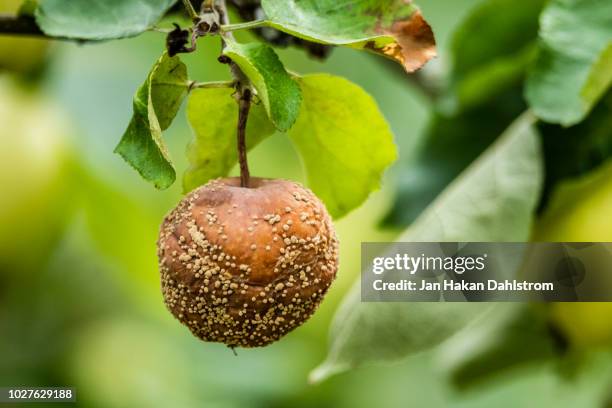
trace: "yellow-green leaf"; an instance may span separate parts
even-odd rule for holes
[[[397,157],[396,148],[391,131],[388,125],[372,97],[356,85],[345,79],[329,75],[321,74],[305,76],[299,80],[302,89],[304,101],[299,118],[289,134],[303,160],[309,187],[323,200],[332,216],[338,219],[364,202],[372,191],[378,188],[384,171]]]

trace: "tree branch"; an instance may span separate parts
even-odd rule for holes
[[[221,32],[229,32],[238,30],[251,29],[266,27],[269,23],[265,20],[255,20],[246,22],[234,24],[224,25],[221,26]]]
[[[38,36],[44,36],[44,33],[41,31],[33,17],[25,16],[18,16],[14,15],[0,14],[0,33],[4,34]]]
[[[248,22],[232,25],[226,25],[223,30],[249,29],[265,41],[275,46],[285,47],[292,45],[302,48],[311,56],[320,59],[326,58],[331,50],[330,46],[314,43],[274,30],[263,30],[265,22],[257,21],[261,13],[261,5],[259,0],[228,0],[228,4],[234,7],[243,20]],[[81,38],[66,38],[49,36],[42,32],[32,17],[27,16],[5,15],[0,14],[0,35],[21,35],[36,36],[50,39],[80,42],[87,42],[92,40]],[[168,10],[167,16],[177,13],[184,13],[194,19],[191,9],[198,10],[211,9],[215,0],[182,0]],[[149,31],[160,31],[154,27],[151,27]]]
[[[223,88],[235,88],[235,84],[236,85],[234,81],[217,81],[201,82],[197,82],[193,81],[190,85],[190,89],[200,89]]]

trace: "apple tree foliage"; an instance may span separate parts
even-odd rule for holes
[[[519,4],[511,0],[485,0],[478,3],[454,33],[451,46],[452,63],[440,92],[433,99],[433,113],[415,154],[401,160],[396,200],[382,224],[408,227],[399,241],[526,241],[550,236],[541,232],[542,227],[565,226],[563,240],[612,239],[612,232],[595,226],[609,224],[612,197],[606,179],[599,176],[599,184],[589,183],[590,190],[579,195],[555,194],[564,185],[609,165],[612,152],[612,2],[593,0],[535,0]],[[428,349],[442,356],[443,370],[458,387],[468,387],[535,362],[559,365],[571,349],[612,344],[612,329],[597,307],[566,304],[560,320],[557,306],[500,304],[496,305],[440,303],[361,303],[359,285],[355,286],[341,305],[332,326],[328,357],[310,376],[316,382],[336,373],[366,364],[394,361]],[[597,384],[582,387],[582,391],[605,399],[612,377],[608,369]],[[578,364],[569,370],[579,377],[589,364]],[[585,202],[573,221],[570,212],[577,202]],[[582,229],[573,236],[567,233],[567,225]],[[551,392],[549,403],[556,406],[558,398]],[[585,321],[585,308],[591,311],[593,317]],[[582,336],[575,342],[577,326]],[[597,230],[583,231],[586,224]]]
[[[180,47],[164,51],[134,96],[132,118],[116,150],[144,179],[163,190],[177,181],[176,169],[164,143],[163,133],[171,124],[184,99],[188,99],[188,117],[195,135],[187,153],[190,165],[182,177],[184,190],[188,191],[214,178],[226,176],[237,160],[234,138],[238,109],[233,88],[246,84],[257,98],[247,125],[247,149],[277,132],[286,134],[295,145],[303,161],[309,187],[323,200],[334,217],[341,217],[358,206],[379,186],[384,170],[396,160],[397,154],[391,131],[375,102],[364,90],[342,78],[325,75],[304,76],[287,71],[272,46],[262,42],[239,43],[230,32],[255,26],[272,28],[312,43],[341,46],[371,52],[396,61],[409,73],[418,69],[437,54],[432,31],[416,5],[403,0],[317,1],[295,1],[265,0],[260,3],[266,18],[257,21],[231,25],[222,16],[228,13],[224,1],[186,4],[194,25],[171,32],[168,43],[179,41]],[[33,13],[40,29],[49,36],[94,41],[124,38],[137,35],[154,26],[176,2],[171,0],[72,1],[44,0]],[[197,36],[218,36],[222,45],[221,57],[239,68],[240,76],[234,83],[200,82],[190,78],[177,53],[195,49]]]
[[[554,193],[569,181],[606,166],[612,151],[612,2],[605,0],[480,0],[454,32],[450,49],[452,60],[443,80],[433,88],[431,117],[415,153],[399,160],[396,198],[382,224],[407,228],[398,239],[417,241],[526,241],[533,238],[540,217],[550,222],[550,214],[577,197]],[[186,192],[214,178],[227,175],[238,161],[235,138],[239,106],[236,100],[245,84],[256,97],[246,127],[246,150],[278,132],[288,137],[301,157],[309,185],[338,219],[357,207],[379,186],[383,173],[397,158],[393,135],[375,101],[363,89],[345,79],[325,74],[304,75],[286,70],[266,33],[274,29],[314,52],[328,46],[346,47],[394,60],[409,76],[437,54],[432,30],[415,4],[404,0],[261,0],[262,19],[233,24],[226,21],[224,0],[188,3],[194,25],[176,28],[170,35],[169,47],[156,61],[133,98],[133,115],[116,150],[146,181],[163,190],[176,182],[177,172],[163,138],[184,101],[194,137],[187,150],[189,164],[181,179]],[[573,337],[552,324],[546,307],[460,304],[361,303],[357,286],[346,297],[332,325],[329,352],[325,362],[311,373],[313,382],[364,364],[392,361],[432,348],[448,362],[444,368],[456,384],[463,387],[505,370],[537,361],[558,359]],[[181,5],[172,0],[45,0],[33,5],[29,13],[46,36],[84,41],[101,41],[135,36],[154,27],[165,14]],[[219,37],[221,62],[230,62],[239,75],[227,82],[190,77],[179,53],[194,51],[199,36]],[[242,43],[235,40],[232,31],[255,29],[263,41]],[[610,329],[600,337],[612,344]],[[471,335],[461,329],[471,324]]]

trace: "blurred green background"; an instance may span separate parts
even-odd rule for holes
[[[231,351],[223,345],[201,343],[165,311],[159,287],[155,243],[161,218],[181,199],[180,183],[161,193],[140,179],[137,173],[112,152],[130,118],[132,96],[164,46],[163,34],[149,33],[133,39],[86,45],[0,37],[0,66],[28,72],[25,78],[0,70],[0,353],[0,386],[75,386],[81,407],[271,407],[540,406],[554,401],[573,406],[604,405],[598,380],[612,369],[612,360],[605,353],[580,362],[594,366],[578,378],[564,379],[548,361],[494,380],[473,391],[459,392],[441,372],[443,364],[428,352],[389,367],[360,368],[313,386],[306,383],[309,372],[326,357],[328,326],[341,298],[360,274],[360,242],[393,240],[400,229],[378,227],[392,204],[402,164],[389,171],[382,190],[372,195],[366,204],[336,224],[341,244],[341,265],[338,278],[318,312],[305,325],[265,349]],[[402,162],[410,161],[432,111],[426,96],[384,62],[367,54],[339,48],[324,63],[310,59],[299,49],[285,49],[279,52],[287,68],[297,72],[328,72],[349,78],[372,94],[394,130]],[[612,187],[608,182],[602,199],[593,198],[587,209],[571,208],[556,217],[565,220],[577,212],[582,218],[574,223],[552,221],[539,236],[551,240],[612,239],[609,230],[595,231],[612,212],[609,198]],[[428,68],[428,75],[441,75],[448,66],[449,35],[478,0],[420,0],[419,5],[435,30],[441,56]],[[249,156],[253,175],[303,180],[299,160],[288,141],[279,134],[263,143]],[[199,52],[185,57],[192,78],[200,80],[227,79],[227,68],[216,62],[218,39],[201,39]],[[182,114],[165,137],[179,170],[186,167],[183,151],[192,134]],[[612,308],[600,304],[599,321],[612,321]],[[592,307],[583,315],[593,317]],[[587,224],[594,230],[580,230]]]

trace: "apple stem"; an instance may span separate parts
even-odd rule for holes
[[[239,114],[237,130],[237,143],[240,172],[241,187],[248,188],[249,186],[250,175],[248,166],[246,142],[246,129],[249,112],[251,105],[252,95],[250,89],[243,89],[240,96],[239,103]]]
[[[219,62],[228,64],[234,81],[239,108],[239,114],[237,128],[237,148],[240,173],[241,187],[245,188],[249,187],[250,176],[247,159],[246,136],[246,129],[252,98],[251,83],[248,77],[242,71],[239,66],[228,57],[222,54],[219,58]],[[230,24],[227,8],[225,0],[212,0],[211,2],[215,7],[219,15],[219,26],[226,26]],[[233,32],[221,32],[222,46],[222,51],[226,46],[226,40],[234,41]]]

